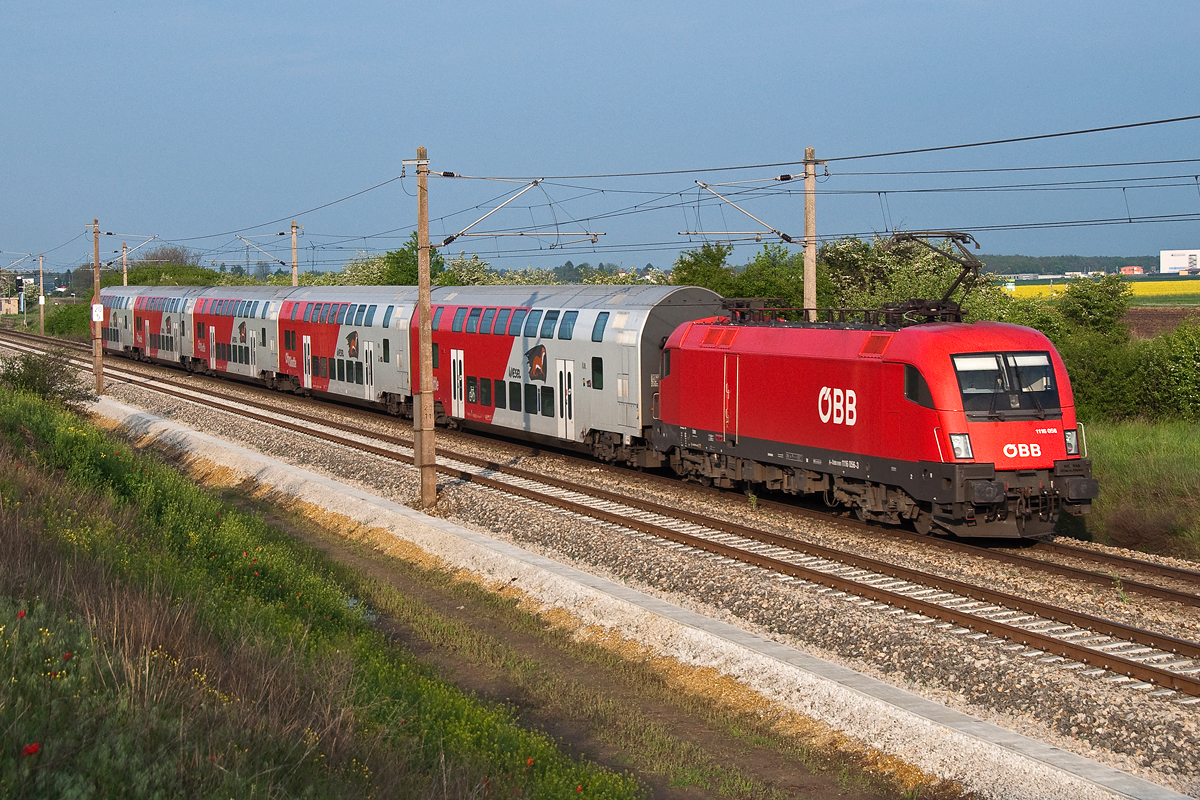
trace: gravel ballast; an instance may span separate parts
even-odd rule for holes
[[[1081,679],[1071,670],[1019,656],[997,645],[972,640],[929,622],[856,605],[861,600],[781,582],[777,577],[636,537],[597,522],[508,498],[474,486],[445,484],[437,513],[446,519],[682,607],[877,678],[928,699],[1182,791],[1195,791],[1196,708],[1154,699],[1099,679]],[[416,474],[408,467],[299,437],[138,388],[114,385],[109,392],[164,416],[402,504],[416,494]],[[803,529],[816,540],[834,544],[847,535],[831,525],[794,520],[788,527]],[[991,796],[1012,796],[1012,783],[982,791],[988,781],[978,777],[968,786]],[[956,746],[949,751],[936,748],[951,765],[971,762],[976,757]],[[888,737],[865,737],[886,752],[893,752]],[[958,780],[943,762],[930,773]],[[398,423],[379,417],[378,427],[397,433]],[[477,444],[495,459],[504,445]],[[616,482],[629,492],[624,480],[597,474],[596,483]],[[1176,622],[1182,633],[1192,626],[1185,620]],[[728,674],[739,674],[735,667],[725,664]],[[280,396],[281,406],[296,401]],[[865,738],[837,724],[848,735]],[[881,549],[902,549],[883,543]]]

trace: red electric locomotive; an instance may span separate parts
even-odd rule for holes
[[[1049,532],[1061,511],[1084,513],[1097,493],[1088,460],[1081,458],[1072,395],[1062,361],[1048,340],[1034,329],[999,323],[936,323],[896,329],[776,322],[739,323],[726,317],[683,324],[668,340],[663,358],[653,442],[677,473],[728,487],[736,482],[792,493],[823,492],[829,502],[852,506],[861,518],[894,524],[909,519],[924,533],[935,527],[964,536],[1022,536]]]

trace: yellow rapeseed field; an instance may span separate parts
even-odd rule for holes
[[[1134,296],[1193,295],[1200,294],[1200,281],[1172,279],[1153,281],[1138,281],[1130,282]],[[1051,284],[1025,285],[1017,285],[1012,293],[1017,297],[1050,297],[1060,292],[1071,281],[1068,279],[1056,280]]]

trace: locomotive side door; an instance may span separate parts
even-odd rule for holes
[[[302,345],[303,357],[302,361],[303,369],[303,387],[307,389],[312,389],[312,372],[311,349],[311,336],[305,334],[302,338]]]
[[[739,392],[740,362],[738,354],[726,353],[724,357],[723,404],[723,421],[722,426],[723,440],[737,445],[740,419],[739,414]]]
[[[458,349],[451,349],[451,355],[452,381],[451,379],[452,401],[451,416],[462,419],[465,415],[464,388],[465,380],[464,376],[463,351]]]
[[[373,353],[373,342],[369,341],[364,341],[364,372],[365,398],[372,401],[375,399],[373,387],[374,383],[373,379],[375,359]]]
[[[558,432],[559,439],[575,440],[575,424],[573,414],[573,382],[574,360],[556,359],[556,378],[558,390],[558,406],[556,411]]]
[[[208,353],[209,369],[215,370],[216,352],[215,342],[216,344],[215,330],[215,326],[209,326],[209,330]]]

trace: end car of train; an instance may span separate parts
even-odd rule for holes
[[[639,467],[667,466],[685,478],[717,486],[823,495],[827,503],[849,505],[864,519],[968,536],[1030,536],[1050,531],[1060,513],[1085,513],[1099,490],[1081,446],[1068,377],[1050,341],[1033,329],[997,323],[931,323],[901,327],[744,320],[720,315],[721,297],[703,288],[667,286],[474,286],[437,288],[432,295],[434,394],[438,423],[490,431],[576,450]],[[102,290],[104,347],[108,352],[183,366],[192,371],[262,382],[269,387],[379,407],[410,418],[418,391],[416,288],[352,287],[112,287]]]

